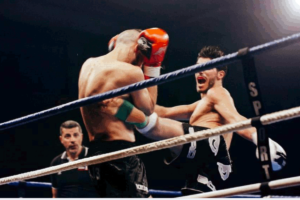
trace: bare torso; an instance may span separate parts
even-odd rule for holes
[[[79,80],[79,98],[83,98],[98,94],[118,88],[130,84],[127,80],[126,73],[122,70],[126,67],[124,67],[127,63],[112,60],[104,56],[90,59],[85,62],[81,70]],[[119,120],[115,117],[111,115],[104,113],[102,110],[105,105],[101,102],[96,103],[92,104],[80,108],[81,113],[87,132],[88,130],[89,140],[91,141],[97,138],[104,141],[123,140],[131,142],[135,142],[135,139],[132,127]],[[119,98],[130,100],[130,95],[124,95]],[[130,70],[131,65],[127,65],[125,70]]]
[[[194,126],[200,126],[209,128],[213,128],[221,126],[226,124],[227,123],[225,119],[214,109],[214,104],[208,97],[204,96],[198,103],[190,119],[189,123]],[[232,133],[228,134],[224,134],[223,136],[225,140],[227,147],[229,148],[231,143],[232,137]],[[223,98],[227,98],[229,97],[225,97]]]

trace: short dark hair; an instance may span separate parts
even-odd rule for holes
[[[78,127],[80,132],[82,133],[82,129],[79,123],[75,121],[71,120],[66,120],[68,121],[63,122],[60,127],[60,135],[62,135],[62,128],[70,129],[71,128]]]
[[[219,48],[221,47],[215,46],[207,46],[203,47],[200,51],[198,55],[198,58],[197,59],[201,58],[200,57],[213,59],[216,58],[220,57],[224,55],[224,52]],[[226,75],[228,70],[227,66],[223,66],[221,67],[215,68],[219,71],[223,70],[225,73]]]
[[[116,47],[119,43],[128,44],[133,44],[137,42],[139,34],[142,31],[139,29],[129,29],[124,31],[119,34],[118,35],[116,42]]]

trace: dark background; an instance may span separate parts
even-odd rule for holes
[[[218,45],[228,54],[247,46],[251,47],[299,32],[300,28],[300,3],[295,0],[276,1],[272,0],[153,0],[149,1],[133,0],[103,0],[99,1],[89,0],[42,0],[0,0],[0,7],[0,111],[0,123],[78,99],[77,80],[82,63],[88,58],[107,54],[107,43],[111,37],[126,29],[159,27],[169,32],[170,42],[164,63],[166,67],[163,74],[195,64],[198,51],[205,45]],[[83,123],[78,109],[52,117],[0,132],[0,178],[47,167],[53,158],[64,150],[58,139],[60,123],[70,119]],[[295,44],[284,48],[256,56],[257,71],[264,105],[267,113],[290,108],[300,105],[299,80],[300,44]],[[259,164],[256,158],[254,145],[238,136],[234,135],[230,151],[234,164],[234,172],[228,182],[228,187],[250,184],[262,181]],[[299,118],[276,124],[269,127],[271,137],[283,146],[288,156],[287,166],[281,171],[275,174],[274,179],[291,177],[300,175],[300,165],[298,156],[300,135]],[[163,165],[163,150],[141,156],[146,165],[150,188],[154,189],[179,190],[183,177],[181,171]],[[199,99],[199,94],[196,94],[194,76],[188,77],[159,86],[158,105],[169,106],[193,103]],[[237,110],[246,117],[254,117],[248,98],[241,64],[237,63],[229,66],[229,71],[224,83],[234,99]],[[274,191],[274,194],[289,194],[300,195],[299,188],[295,187],[289,189]],[[8,186],[0,186],[0,196],[10,196]],[[49,175],[32,180],[50,182]],[[138,144],[150,142],[137,134]],[[43,194],[35,193],[37,195],[50,196],[50,189]],[[84,145],[88,141],[85,130]]]

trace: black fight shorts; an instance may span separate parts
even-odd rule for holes
[[[148,190],[148,184],[147,180],[145,167],[142,161],[136,156],[132,156],[124,158],[107,162],[89,166],[89,170],[90,176],[95,187],[98,193],[102,197],[136,197],[134,198],[143,197],[141,198],[149,197]],[[123,141],[101,141],[98,140],[90,142],[88,156],[93,156],[116,151],[132,147],[134,143]]]
[[[231,172],[232,172],[231,161],[226,145],[225,141],[222,135],[216,136],[206,139],[185,144],[182,149],[181,153],[178,157],[166,158],[166,163],[174,166],[180,168],[185,171],[186,179],[185,185],[182,189],[182,194],[187,195],[218,190],[223,189],[225,185],[224,181],[228,179]],[[195,132],[204,130],[209,129],[204,127],[192,126],[186,123],[183,123],[183,129],[185,134],[192,134]]]

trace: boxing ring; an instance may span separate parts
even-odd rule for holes
[[[51,183],[45,182],[32,182],[19,181],[15,182],[11,182],[7,184],[14,187],[18,187],[19,190],[24,190],[20,192],[18,192],[20,197],[24,197],[26,188],[46,188],[51,189],[52,185]],[[181,197],[182,195],[181,191],[173,191],[161,190],[149,189],[149,194],[153,196],[154,197]],[[251,195],[247,194],[249,195],[231,195],[227,198],[261,198],[261,195]],[[266,197],[275,198],[300,198],[300,196],[282,196],[274,195],[270,195]],[[203,195],[203,197],[211,197],[208,195]],[[193,198],[193,196],[189,196],[189,198]],[[224,190],[219,190],[222,191]]]
[[[229,124],[215,128],[197,132],[193,134],[189,134],[143,145],[91,157],[78,160],[72,162],[46,168],[7,177],[0,178],[0,185],[8,184],[17,185],[22,181],[77,168],[81,166],[86,166],[101,163],[126,157],[141,154],[172,147],[215,136],[253,127],[258,123],[263,126],[295,118],[300,117],[300,106],[294,108],[263,115],[245,120],[237,123]],[[194,74],[201,71],[219,67],[241,61],[245,59],[262,53],[271,50],[283,47],[300,41],[300,32],[293,35],[254,47],[241,50],[241,51],[220,57],[203,64],[198,64],[188,67],[150,79],[110,91],[93,96],[77,100],[39,112],[5,122],[0,124],[0,131],[25,124],[72,110],[84,106],[131,92],[148,87],[165,83]],[[290,187],[300,185],[300,176],[296,177],[264,182],[228,189],[187,196],[188,198],[199,197],[226,197],[235,195],[248,194],[262,191],[262,188],[275,189]],[[181,193],[177,191],[165,191],[174,196],[180,196]],[[24,185],[37,185],[35,182],[28,182]],[[47,187],[52,187],[47,183],[41,184]],[[159,191],[153,190],[149,190],[153,194]],[[236,196],[246,198],[249,196]],[[258,197],[254,195],[248,197]]]

